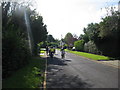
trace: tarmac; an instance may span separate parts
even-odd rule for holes
[[[120,60],[110,60],[104,61],[100,60],[102,61],[91,60],[94,61],[98,63],[99,63],[110,66],[116,68],[120,69],[120,68],[119,64],[120,66]],[[44,82],[43,87],[46,88],[46,84],[47,86],[46,81],[47,77],[46,79],[47,69],[47,61],[46,63],[46,67],[45,74],[45,78]],[[42,53],[39,55],[42,55],[42,57],[47,57],[46,53]],[[46,60],[47,60],[47,59],[46,58]]]
[[[69,53],[66,52],[66,56],[65,59],[61,59],[60,51],[58,50],[57,50],[55,55],[53,59],[51,59],[48,55],[47,62],[48,60],[46,83],[45,87],[46,86],[48,88],[117,88],[118,86],[118,67],[115,65],[118,65],[118,62],[116,60],[102,61],[104,60],[98,61],[94,60],[85,58],[86,57],[79,56],[75,54]],[[114,63],[116,64],[113,64]]]
[[[104,60],[103,61],[101,60],[101,61],[95,61],[94,59],[93,61],[97,62],[102,64],[108,65],[116,68],[120,68],[120,60],[107,60],[107,61],[104,61]],[[46,53],[41,53],[40,55],[43,55],[43,57],[46,57]],[[45,56],[44,55],[45,55]]]

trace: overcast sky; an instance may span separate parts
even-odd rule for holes
[[[81,34],[83,34],[83,28],[87,26],[89,23],[93,22],[93,23],[102,21],[101,20],[101,16],[102,17],[106,15],[106,10],[104,8],[107,6],[117,6],[119,0],[36,0],[37,5],[37,9],[43,17],[44,22],[47,26],[47,29],[50,35],[51,33],[55,39],[56,38],[61,39],[61,34],[63,37],[65,36],[67,32],[72,32],[70,33],[75,34],[79,36]],[[100,9],[103,8],[102,10]]]

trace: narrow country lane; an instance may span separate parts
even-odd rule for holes
[[[48,60],[47,75],[47,88],[118,88],[118,69],[113,67],[102,64],[89,60],[86,59],[76,55],[70,53],[66,53],[66,56],[64,62],[61,58],[60,55],[60,51],[58,50],[57,49],[55,57],[52,59],[48,57],[47,60]]]

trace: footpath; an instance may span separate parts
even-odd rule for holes
[[[109,60],[107,61],[98,61],[96,62],[100,63],[111,66],[116,68],[120,68],[119,64],[120,66],[120,60]]]

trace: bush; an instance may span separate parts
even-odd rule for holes
[[[90,41],[89,42],[84,44],[84,51],[96,54],[101,54],[101,52],[99,51],[94,43],[95,42]]]
[[[76,50],[79,51],[83,51],[84,49],[84,40],[77,40],[79,41],[75,41],[74,44]]]
[[[3,65],[2,71],[3,69],[2,74],[3,78],[5,78],[9,76],[14,72],[20,68],[21,68],[27,64],[30,56],[30,52],[28,47],[27,44],[27,40],[26,40],[20,36],[18,34],[19,31],[18,30],[14,31],[16,30],[9,30],[3,33],[3,37],[2,42],[3,40],[2,45],[2,67]]]

